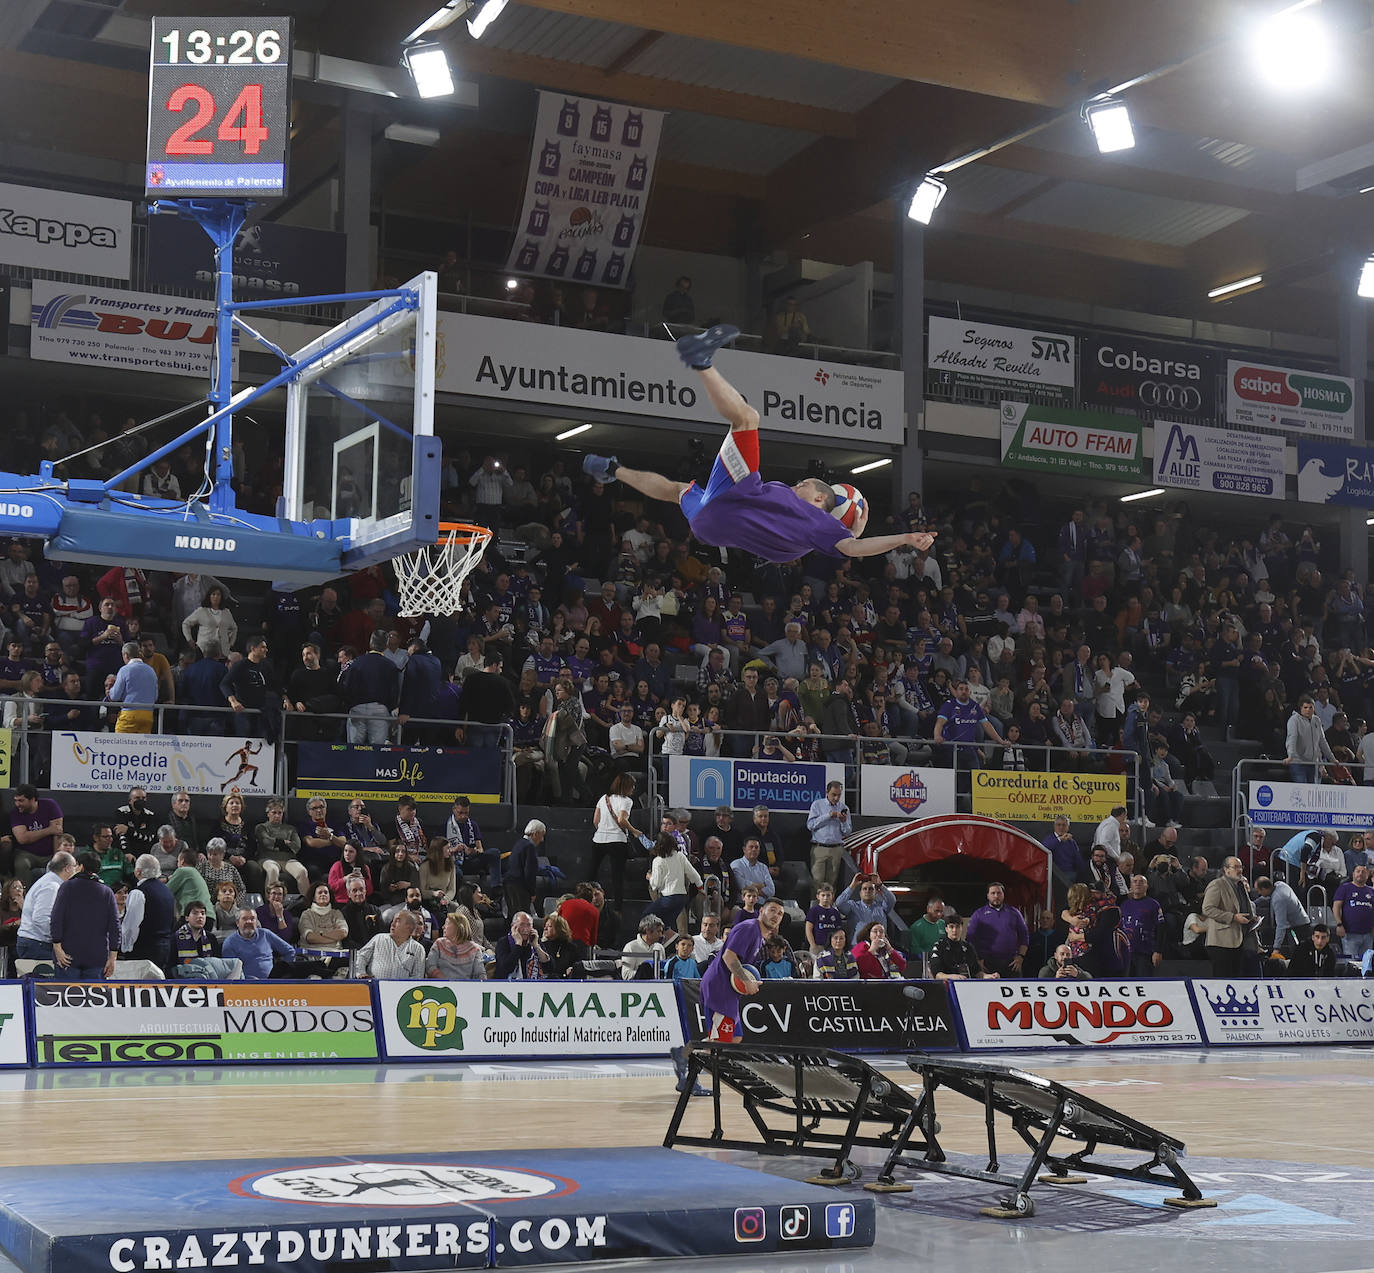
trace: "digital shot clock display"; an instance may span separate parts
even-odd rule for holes
[[[286,194],[290,123],[292,19],[283,17],[153,18],[145,192],[151,196],[278,196]]]

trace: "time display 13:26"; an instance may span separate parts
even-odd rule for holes
[[[149,194],[201,196],[279,195],[286,193],[286,164],[289,141],[292,25],[289,18],[153,18],[146,189]]]

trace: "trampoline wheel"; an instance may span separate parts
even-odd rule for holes
[[[1016,1195],[1014,1201],[1014,1209],[1018,1215],[1025,1217],[1033,1217],[1035,1213],[1035,1203],[1028,1193],[1023,1192]]]
[[[884,1080],[875,1080],[871,1089],[871,1095],[876,1098],[886,1098],[890,1093],[891,1089],[889,1084]]]
[[[859,1180],[862,1176],[862,1170],[855,1163],[850,1160],[846,1159],[842,1165],[843,1178],[847,1181],[853,1182]]]
[[[1081,1115],[1081,1110],[1074,1103],[1066,1103],[1064,1107],[1063,1118],[1063,1122],[1071,1124],[1077,1121]]]

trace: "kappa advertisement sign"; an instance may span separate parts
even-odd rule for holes
[[[765,803],[773,811],[807,812],[815,800],[823,798],[829,782],[845,782],[845,766],[841,763],[780,762],[675,756],[669,758],[669,802],[676,807],[702,809],[727,805],[734,809],[750,809]]]
[[[1309,372],[1231,360],[1227,364],[1227,423],[1269,427],[1320,436],[1350,439],[1354,437],[1354,380],[1327,373]]]
[[[238,982],[219,984],[108,982],[35,982],[33,986],[35,1050],[39,1067],[80,1065],[215,1064],[226,1062],[374,1060],[379,1058],[369,984],[360,982],[280,983]]]
[[[1374,449],[1313,442],[1303,439],[1298,442],[1298,498],[1301,502],[1374,508]]]
[[[1285,440],[1271,435],[1210,428],[1199,425],[1161,422],[1154,424],[1154,468],[1156,484],[1169,487],[1277,499],[1285,496]]]
[[[963,981],[951,984],[970,1050],[1050,1047],[1176,1045],[1203,1043],[1185,982],[1154,980],[1132,981]]]
[[[192,794],[223,796],[231,792],[248,795],[271,795],[275,790],[276,748],[262,740],[193,735],[102,734],[83,731],[54,731],[52,743],[52,782],[57,789],[69,791],[126,791],[138,785],[155,794],[185,790]]]
[[[27,268],[126,280],[130,272],[132,205],[128,202],[59,191],[0,183],[0,263]]]
[[[32,286],[31,331],[31,357],[40,360],[206,378],[212,374],[216,339],[216,312],[213,302],[34,279]],[[233,371],[238,372],[237,335]]]
[[[1276,782],[1251,782],[1249,786],[1248,815],[1252,824],[1297,829],[1315,827],[1336,830],[1364,830],[1374,823],[1374,788],[1368,787]]]
[[[1081,399],[1084,404],[1149,411],[1155,418],[1187,420],[1216,416],[1216,382],[1220,362],[1214,353],[1187,345],[1144,340],[1125,335],[1085,337],[1083,342]]]
[[[1076,383],[1075,347],[1073,338],[1064,334],[981,323],[973,323],[933,316],[928,320],[927,365],[930,370],[947,374],[952,383],[1006,390],[1018,388],[1034,389],[1038,397],[1070,403]]]
[[[1011,821],[1051,821],[1062,813],[1073,821],[1099,821],[1110,813],[1112,808],[1126,804],[1127,776],[1044,772],[1008,772],[979,769],[972,772],[972,813]]]
[[[1125,417],[1005,401],[1001,405],[1001,462],[1008,467],[1087,478],[1137,482],[1144,477],[1141,422]]]
[[[881,765],[863,765],[860,770],[860,811],[863,815],[920,819],[956,812],[956,779],[953,769]]]
[[[427,982],[381,981],[377,983],[384,1044],[388,1058],[425,1058],[444,1061],[463,1061],[480,1058],[592,1056],[662,1056],[684,1041],[672,982]]]
[[[683,367],[671,342],[441,312],[438,325],[437,378],[440,391],[482,398],[714,424],[720,423],[695,374]],[[903,379],[897,371],[726,350],[719,351],[713,363],[760,413],[762,428],[823,438],[899,444],[905,440]]]
[[[1374,985],[1358,978],[1326,980],[1312,979],[1248,980],[1195,980],[1192,985],[1199,1020],[1211,1045],[1246,1045],[1260,1043],[1366,1043],[1374,1041]]]
[[[946,983],[905,981],[828,981],[764,980],[758,995],[741,1000],[744,1037],[750,1043],[830,1048],[848,1052],[863,1051],[955,1050],[959,1047]],[[680,982],[693,1040],[700,1041],[710,1031],[700,1005],[700,982]]]
[[[585,285],[626,287],[644,223],[664,116],[662,112],[541,91],[522,213],[508,263],[509,270]]]

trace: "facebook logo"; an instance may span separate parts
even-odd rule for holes
[[[827,1238],[846,1238],[852,1236],[855,1230],[855,1207],[851,1204],[844,1203],[840,1204],[827,1204],[825,1218],[826,1234]]]

